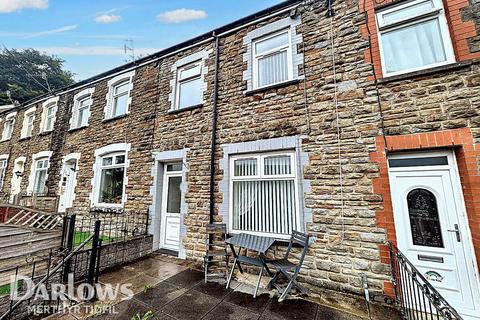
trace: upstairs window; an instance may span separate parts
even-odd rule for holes
[[[416,71],[455,62],[455,58],[444,9],[441,0],[415,0],[382,10],[376,13],[379,32],[379,40],[383,73],[387,76]]]
[[[54,124],[56,115],[57,107],[56,105],[51,105],[47,107],[46,112],[44,130],[42,131],[52,131],[53,129]]]
[[[120,204],[122,203],[124,187],[125,169],[125,161],[126,157],[124,152],[117,154],[111,154],[103,156],[101,160],[101,172],[100,189],[98,202],[101,204]]]
[[[107,104],[105,112],[105,119],[109,119],[118,117],[129,113],[129,106],[131,102],[131,91],[133,87],[133,79],[134,71],[128,73],[120,75],[112,79],[108,83],[109,88],[109,92],[107,95]]]
[[[297,181],[295,153],[291,152],[261,154],[231,157],[230,167],[231,177],[231,191],[230,229],[234,232],[244,232],[287,237],[295,230],[299,230],[300,225],[299,218]]]
[[[11,139],[13,131],[15,119],[15,115],[17,114],[13,114],[11,115],[7,115],[6,120],[5,118],[4,126],[2,134],[2,140],[7,140]]]
[[[46,158],[41,158],[36,160],[35,163],[35,172],[33,188],[33,193],[36,194],[44,194],[45,192],[45,187],[47,175],[47,171],[49,166],[49,159],[48,157]]]
[[[36,109],[35,107],[32,108],[27,110],[25,113],[22,127],[21,138],[24,138],[31,137],[33,133],[33,129],[35,117],[35,113]]]
[[[193,63],[178,68],[178,75],[176,93],[176,109],[180,109],[201,104],[203,99],[202,82],[202,61],[200,60]]]
[[[293,79],[293,69],[291,56],[291,47],[290,34],[289,30],[285,30],[253,41],[253,69],[254,81],[256,88],[259,88],[280,83],[286,81]]]
[[[91,89],[86,89],[82,91],[75,95],[74,99],[74,103],[72,113],[72,117],[70,121],[70,129],[75,129],[84,127],[88,126],[88,122],[90,114],[90,107],[93,102],[92,97],[93,91],[94,93],[94,88],[89,88]]]

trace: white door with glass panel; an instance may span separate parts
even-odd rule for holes
[[[466,319],[480,319],[480,300],[478,270],[475,266],[475,256],[467,220],[463,198],[454,155],[452,152],[431,152],[429,153],[396,155],[389,158],[389,173],[395,224],[397,235],[398,247],[422,274],[459,313]]]
[[[181,202],[182,194],[181,190],[182,180],[182,162],[176,163],[166,163],[164,166],[162,201],[161,216],[161,226],[160,247],[163,248],[175,251],[179,251],[180,239],[180,222]]]
[[[75,190],[76,172],[77,161],[75,158],[64,163],[64,165],[62,173],[60,194],[59,205],[59,212],[65,212],[66,208],[71,208],[73,205],[73,199]]]
[[[26,158],[25,157],[22,157],[15,159],[13,173],[12,172],[11,185],[11,195],[10,200],[12,203],[15,199],[15,196],[19,194],[21,190],[21,186],[22,178],[24,174],[24,167]]]

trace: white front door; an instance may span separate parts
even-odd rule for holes
[[[66,208],[70,208],[73,206],[73,202],[75,190],[76,178],[76,172],[77,162],[75,158],[64,163],[62,172],[60,192],[59,207],[58,212],[65,212]]]
[[[480,319],[480,300],[478,272],[475,261],[475,256],[467,220],[464,202],[454,154],[446,151],[415,154],[408,154],[396,155],[389,157],[389,174],[393,208],[398,247],[451,305],[466,319]]]
[[[180,239],[180,222],[181,200],[182,194],[181,190],[182,178],[182,163],[166,163],[164,166],[164,172],[162,188],[162,198],[160,243],[160,247],[163,248],[175,251],[179,251]]]
[[[10,202],[14,202],[16,196],[21,192],[21,185],[22,179],[24,172],[24,166],[26,158],[23,157],[15,159],[13,171],[11,181],[11,197]]]

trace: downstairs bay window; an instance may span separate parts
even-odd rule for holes
[[[298,188],[295,153],[291,152],[261,154],[234,156],[230,157],[230,188],[231,192],[230,226],[232,233],[246,232],[281,237],[287,237],[295,230],[301,229],[299,217],[298,194]]]

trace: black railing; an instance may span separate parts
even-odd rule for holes
[[[399,308],[404,319],[413,320],[455,319],[462,319],[455,309],[450,305],[422,274],[405,256],[393,243],[387,241],[387,245],[390,251],[391,269],[395,292],[396,303]]]
[[[40,286],[45,286],[50,296],[51,287],[51,283],[66,283],[68,279],[68,275],[72,272],[74,279],[76,272],[76,258],[81,254],[85,247],[91,246],[87,260],[89,266],[85,273],[83,282],[92,285],[98,281],[99,269],[99,256],[101,243],[99,235],[100,227],[100,221],[96,221],[94,228],[94,232],[74,249],[70,248],[66,248],[60,255],[54,256],[51,251],[44,265],[40,266],[36,261],[31,266],[30,278],[34,284],[32,287],[24,288],[19,283],[19,268],[17,265],[14,280],[14,285],[10,288],[12,296],[13,291],[23,293],[27,290],[35,295]],[[58,298],[52,301],[33,301],[32,295],[26,295],[16,300],[11,299],[8,309],[3,315],[0,315],[0,320],[21,319],[30,319],[30,312],[28,306],[40,304],[44,306],[58,305],[65,300]],[[72,303],[76,302],[75,297],[65,297]]]

